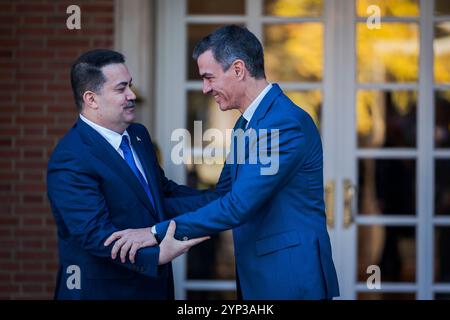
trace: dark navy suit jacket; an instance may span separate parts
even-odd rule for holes
[[[135,265],[128,262],[122,264],[119,257],[112,261],[110,255],[112,246],[106,247],[102,244],[113,232],[129,228],[138,228],[149,227],[160,221],[165,220],[162,198],[166,196],[183,196],[199,193],[178,185],[166,179],[157,162],[150,136],[144,126],[137,124],[130,125],[127,129],[132,145],[136,152],[143,167],[155,204],[155,209],[151,204],[143,188],[125,161],[103,137],[79,118],[78,121],[59,143],[55,149],[49,162],[47,175],[48,193],[58,232],[59,256],[59,267],[55,298],[62,299],[173,299],[173,283],[171,263],[158,267],[159,246],[149,247],[138,250]],[[74,285],[76,276],[79,276],[79,286]]]
[[[261,101],[246,130],[254,130],[257,135],[257,143],[249,143],[251,150],[257,147],[265,148],[275,156],[278,151],[279,171],[272,175],[262,175],[261,169],[267,166],[262,162],[230,163],[230,157],[224,166],[215,193],[186,197],[166,199],[166,209],[174,216],[187,211],[192,210],[175,218],[177,225],[175,237],[180,238],[191,238],[213,234],[228,229],[233,229],[234,246],[239,285],[244,299],[329,299],[339,295],[337,277],[333,262],[330,242],[326,227],[323,196],[323,155],[320,135],[311,117],[303,110],[294,104],[281,90],[276,83]],[[275,141],[261,129],[279,129],[279,140]],[[156,225],[158,234],[163,237],[167,229],[168,221]]]

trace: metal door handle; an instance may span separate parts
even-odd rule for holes
[[[353,222],[354,221],[353,208],[353,202],[356,191],[355,187],[349,179],[345,179],[344,182],[344,214],[343,218],[344,228],[348,228]]]
[[[325,188],[325,200],[326,216],[327,224],[329,228],[334,228],[335,219],[334,218],[334,206],[335,188],[335,184],[334,180],[330,180],[326,183]]]

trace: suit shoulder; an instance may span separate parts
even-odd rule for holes
[[[283,122],[290,122],[300,126],[306,129],[312,127],[310,126],[315,126],[314,122],[312,118],[301,106],[297,105],[283,93],[274,101],[274,105],[272,106],[276,112],[273,112],[274,116]]]

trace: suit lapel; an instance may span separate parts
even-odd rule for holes
[[[267,93],[262,100],[256,109],[247,127],[247,130],[255,130],[255,134],[258,135],[259,122],[265,117],[269,110],[271,105],[282,92],[282,91],[278,84],[273,84],[271,89]],[[231,173],[233,182],[236,180],[239,166],[236,160],[232,167]],[[245,150],[247,156],[247,151],[249,147],[249,144],[246,138]],[[246,156],[245,161],[248,161],[248,158]],[[266,129],[271,129],[269,128],[263,128]]]
[[[128,165],[118,153],[100,134],[79,118],[77,125],[77,128],[86,144],[90,146],[92,154],[93,154],[100,160],[112,169],[115,173],[119,175],[126,184],[128,184],[142,202],[152,214],[156,215],[148,197],[136,176]]]
[[[139,135],[134,131],[132,127],[129,127],[127,130],[130,136],[131,143],[138,156],[144,170],[150,189],[154,202],[156,208],[155,209],[160,220],[163,221],[164,219],[162,215],[162,205],[159,200],[160,200],[160,196],[159,191],[157,184],[156,173],[154,161],[152,161],[153,157],[151,155],[144,146],[147,143],[143,141],[144,137],[139,137]],[[151,144],[148,141],[147,144]]]

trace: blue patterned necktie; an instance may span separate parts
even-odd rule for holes
[[[129,144],[128,137],[124,135],[121,142],[120,147],[123,152],[125,160],[136,176],[144,189],[153,207],[154,209],[155,207],[154,201],[150,191],[148,183],[145,180],[138,168],[136,164]]]

